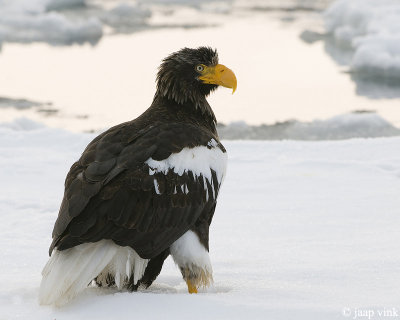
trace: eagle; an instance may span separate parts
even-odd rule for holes
[[[66,177],[64,195],[54,227],[49,252],[50,257],[42,272],[39,299],[40,303],[61,306],[76,296],[88,286],[113,287],[130,291],[149,287],[159,274],[166,258],[170,255],[180,270],[190,293],[197,293],[198,289],[208,287],[213,281],[211,264],[209,256],[209,229],[214,213],[220,188],[225,176],[227,160],[226,150],[219,140],[216,128],[216,116],[205,98],[220,85],[236,91],[237,81],[233,71],[218,62],[217,51],[209,47],[184,48],[167,56],[158,68],[156,92],[151,106],[136,119],[117,125],[100,134],[89,143],[79,159],[71,167]]]

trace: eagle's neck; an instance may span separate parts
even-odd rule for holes
[[[205,97],[203,96],[195,101],[178,102],[174,99],[168,96],[161,94],[157,89],[152,105],[150,109],[164,116],[164,119],[181,121],[184,122],[188,122],[200,125],[210,130],[216,134],[216,126],[217,122],[214,113]]]

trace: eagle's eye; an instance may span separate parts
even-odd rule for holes
[[[204,66],[202,65],[197,65],[196,67],[196,71],[201,72],[204,70]]]

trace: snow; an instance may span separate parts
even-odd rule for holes
[[[227,125],[219,125],[218,130],[219,134],[222,139],[228,139],[232,140],[237,139],[274,140],[288,139],[299,140],[334,140],[365,137],[375,137],[396,136],[400,135],[400,130],[375,112],[359,111],[351,113],[338,115],[324,120],[316,120],[309,122],[304,122],[293,120],[267,125],[253,126],[249,125],[244,122],[234,122]]]
[[[114,0],[110,1],[94,0],[0,0],[0,50],[2,43],[13,42],[22,43],[43,42],[55,45],[89,44],[96,45],[105,34],[124,33],[130,33],[142,30],[163,27],[180,27],[189,28],[208,25],[220,25],[225,15],[251,10],[316,10],[326,7],[326,3],[332,0],[287,0],[283,1],[272,0],[238,1],[228,0]]]
[[[334,38],[337,45],[344,48],[351,48],[354,52],[350,65],[352,71],[359,73],[366,77],[373,78],[400,80],[400,3],[396,0],[337,0],[326,10],[325,15],[326,29]]]
[[[131,0],[123,1],[112,1],[108,2],[92,0],[0,0],[0,49],[2,44],[8,42],[26,43],[37,42],[44,42],[55,45],[89,44],[93,45],[97,44],[107,30],[102,27],[107,26],[115,33],[129,33],[147,28],[149,28],[148,20],[154,12],[158,12],[160,5],[196,6],[204,1],[193,0],[189,1],[135,1]],[[171,10],[175,10],[179,8],[174,6]],[[207,6],[212,11],[213,6]],[[199,5],[198,9],[203,8]]]
[[[227,176],[221,190],[219,201],[210,232],[210,258],[214,273],[214,286],[206,292],[189,295],[185,284],[172,259],[168,258],[160,276],[148,290],[132,293],[104,289],[90,288],[64,308],[40,307],[37,302],[42,269],[47,261],[52,229],[62,197],[64,178],[69,168],[94,136],[93,134],[76,134],[43,126],[27,120],[21,120],[16,123],[0,123],[0,212],[1,216],[0,233],[0,319],[133,319],[185,318],[189,315],[191,319],[342,319],[343,308],[367,308],[398,307],[400,257],[398,253],[399,233],[400,137],[309,142],[301,141],[223,141],[229,155]]]
[[[86,4],[86,0],[47,0],[46,3],[46,10],[60,10],[73,8],[78,7],[84,7]]]
[[[140,26],[142,26],[146,23],[147,19],[151,17],[151,11],[143,6],[137,5],[133,5],[125,3],[121,3],[116,6],[110,10],[106,12],[101,16],[101,20],[106,24],[121,32],[130,32],[136,29]]]
[[[63,44],[69,45],[76,43],[81,44],[87,42],[94,44],[103,36],[102,26],[99,20],[95,17],[90,17],[85,20],[79,19],[71,19],[60,13],[55,11],[48,11],[57,7],[57,9],[71,5],[76,5],[76,0],[51,1],[47,0],[22,0],[10,1],[2,0],[0,3],[0,9],[2,13],[0,17],[0,44],[3,42],[21,42],[23,43],[36,41],[45,42],[58,45]]]
[[[289,12],[298,11],[320,11],[326,8],[327,6],[332,0],[236,0],[234,5],[238,7],[249,8],[253,10],[268,11],[285,11]]]

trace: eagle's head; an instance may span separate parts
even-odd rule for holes
[[[237,82],[235,75],[230,69],[225,66],[218,63],[218,56],[217,51],[207,47],[200,47],[196,49],[185,48],[173,53],[164,59],[160,65],[157,77],[157,90],[158,94],[176,102],[179,104],[193,103],[197,107],[211,91],[215,90],[218,86],[222,86],[236,90]]]

